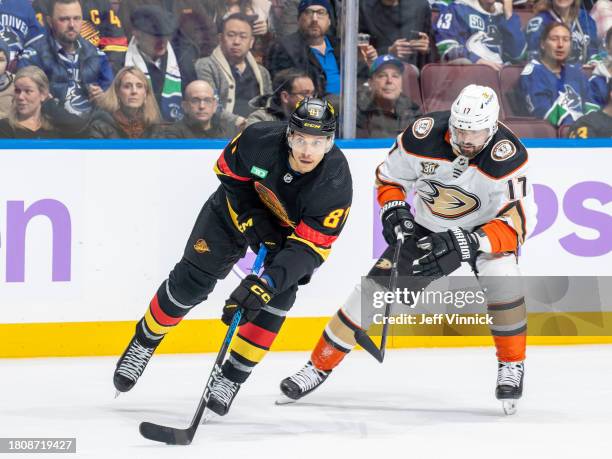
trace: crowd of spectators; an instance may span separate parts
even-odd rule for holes
[[[299,99],[312,95],[325,96],[339,109],[342,94],[341,63],[342,49],[341,0],[3,0],[0,4],[0,138],[229,138],[248,125],[265,120],[285,120]],[[573,137],[612,137],[612,0],[359,0],[357,122],[357,137],[394,137],[427,109],[419,80],[423,68],[437,62],[439,71],[479,64],[501,76],[506,67],[518,68],[516,85],[504,99],[512,100],[512,115],[522,119],[539,119]],[[510,120],[508,111],[502,110],[502,119]]]

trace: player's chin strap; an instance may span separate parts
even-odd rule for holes
[[[392,303],[386,301],[383,322],[383,327],[381,335],[381,339],[380,348],[375,344],[366,331],[360,328],[354,332],[354,336],[357,343],[372,356],[381,363],[384,361],[388,331],[389,319]],[[398,271],[398,264],[402,246],[404,242],[404,235],[401,229],[397,227],[396,232],[397,239],[396,241],[390,276],[389,287],[389,292],[393,292],[397,289]]]

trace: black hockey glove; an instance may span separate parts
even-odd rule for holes
[[[263,307],[272,299],[273,295],[268,285],[256,275],[251,274],[242,280],[238,287],[234,290],[226,301],[223,309],[222,320],[226,325],[230,325],[235,314],[240,307],[243,311],[239,326],[252,321]]]
[[[413,262],[413,275],[428,276],[437,278],[448,275],[460,267],[462,262],[468,262],[473,263],[479,248],[479,242],[475,234],[466,231],[458,227],[455,227],[443,232],[434,233],[417,241],[417,247],[429,253]]]
[[[264,209],[254,209],[241,214],[238,218],[239,228],[247,240],[249,246],[256,254],[259,250],[260,243],[264,244],[268,251],[268,255],[273,255],[281,250],[284,239],[282,234],[278,229],[278,225],[275,224],[270,213]]]
[[[410,207],[405,201],[399,200],[386,202],[381,211],[381,217],[383,228],[383,234],[384,238],[389,245],[395,244],[397,237],[396,227],[403,232],[405,238],[415,235],[414,218],[410,211]]]

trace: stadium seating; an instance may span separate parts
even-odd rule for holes
[[[511,65],[503,68],[499,75],[500,81],[500,89],[502,97],[501,99],[502,111],[505,118],[517,118],[515,117],[526,118],[521,113],[516,111],[511,100],[512,95],[519,82],[520,75],[523,69],[523,65]]]
[[[458,65],[436,64],[428,64],[422,68],[421,77],[421,86],[424,108],[425,112],[448,110],[459,93],[468,82],[470,83],[489,86],[495,90],[500,99],[500,92],[498,72],[491,68],[485,65]]]
[[[402,92],[421,107],[423,107],[423,103],[419,81],[418,71],[411,65],[407,64],[404,64],[404,70],[402,78]]]
[[[520,138],[557,138],[557,129],[547,122],[542,120],[530,119],[507,119],[502,122],[508,127]]]

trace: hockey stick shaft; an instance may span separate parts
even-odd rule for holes
[[[174,444],[187,445],[191,443],[204,413],[210,396],[210,387],[215,371],[219,371],[227,353],[228,349],[242,316],[242,311],[240,308],[235,314],[229,327],[217,356],[213,367],[206,383],[204,390],[193,418],[190,425],[187,429],[178,429],[142,421],[139,428],[141,435],[148,439],[169,444]],[[252,274],[257,274],[260,270],[263,264],[267,251],[265,245],[261,243],[258,253],[251,270]]]
[[[388,330],[388,316],[389,318],[392,302],[387,302],[385,306],[384,321],[381,336],[381,341],[380,348],[376,345],[364,329],[358,329],[354,334],[357,343],[372,356],[381,363],[383,362],[385,353]],[[397,239],[395,247],[394,254],[390,276],[389,291],[394,292],[397,286],[398,272],[398,267],[401,250],[404,240],[404,236],[401,231],[397,233]]]

